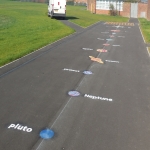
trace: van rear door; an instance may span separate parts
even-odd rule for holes
[[[67,13],[66,12],[66,0],[54,0],[54,13],[63,14]]]

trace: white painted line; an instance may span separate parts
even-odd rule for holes
[[[119,61],[114,61],[110,60],[106,60],[104,61],[111,62],[119,63]]]
[[[76,72],[80,72],[80,70],[76,70],[64,68],[63,70],[67,71]]]
[[[145,44],[146,42],[143,35],[142,31],[139,25],[138,24],[142,37]]]
[[[108,32],[100,32],[103,33],[110,33]]]
[[[103,40],[105,39],[97,38],[99,40]]]
[[[88,48],[81,48],[84,50],[92,50],[94,49]]]
[[[120,37],[125,38],[125,36],[117,36]]]
[[[116,47],[119,46],[121,45],[119,45],[112,45]]]
[[[147,49],[149,56],[150,58],[150,54],[148,46]]]

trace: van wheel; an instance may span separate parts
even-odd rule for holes
[[[53,11],[51,11],[51,19],[53,19]]]

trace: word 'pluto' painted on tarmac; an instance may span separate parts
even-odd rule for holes
[[[115,34],[117,33],[113,33],[111,34]]]
[[[99,97],[101,96],[95,96],[86,94],[83,96],[89,98],[93,99],[97,99],[107,101],[113,101],[113,99],[109,98]]]
[[[80,96],[80,93],[77,91],[70,91],[69,90],[68,95],[74,97]]]
[[[97,38],[99,40],[103,40],[105,39]]]
[[[100,58],[96,58],[92,56],[88,56],[92,59],[90,60],[100,63],[104,64],[102,63],[104,63]]]
[[[92,50],[94,49],[86,48],[81,48],[84,50]]]
[[[88,75],[94,74],[90,71],[84,71],[83,74]]]
[[[28,128],[27,126],[23,126],[19,124],[15,125],[16,124],[12,124],[7,127],[10,128],[24,131],[29,132],[33,131],[32,130],[32,128]]]
[[[44,139],[51,139],[54,135],[54,131],[50,129],[45,129],[40,132],[40,137]]]
[[[111,44],[104,43],[106,44],[102,44],[105,46],[109,46]]]
[[[76,70],[64,68],[63,70],[68,71],[77,72],[81,72],[78,70]]]
[[[97,49],[98,52],[107,52],[107,50],[103,49]]]
[[[119,61],[107,60],[104,61],[108,62],[112,62],[119,63]]]

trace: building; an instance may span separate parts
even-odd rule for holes
[[[87,9],[89,10],[93,13],[98,14],[106,14],[108,15],[110,11],[109,7],[111,3],[117,11],[119,15],[126,17],[131,17],[136,18],[141,17],[146,18],[147,16],[148,4],[146,3],[135,3],[125,2],[122,0],[87,0],[88,5]],[[149,13],[150,15],[150,12]]]

